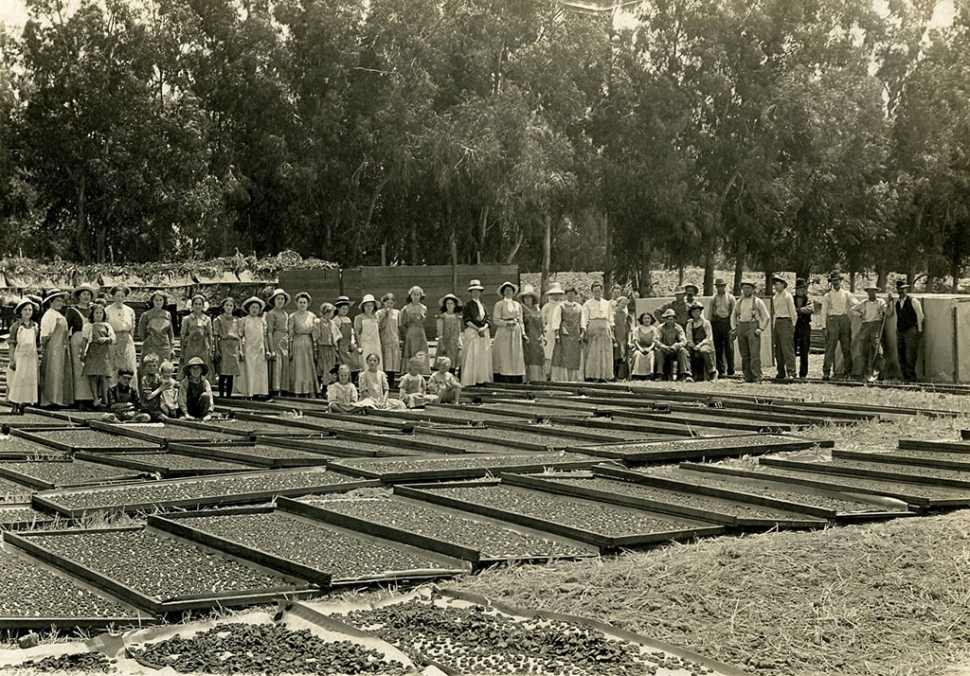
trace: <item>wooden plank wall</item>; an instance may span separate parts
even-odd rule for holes
[[[337,269],[322,269],[320,270],[283,270],[279,272],[278,286],[288,292],[292,297],[300,292],[307,291],[312,298],[310,309],[314,314],[318,314],[320,306],[325,302],[333,302],[341,293],[341,271]],[[291,299],[290,304],[285,308],[288,313],[296,309]]]

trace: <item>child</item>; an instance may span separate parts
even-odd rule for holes
[[[123,368],[118,371],[116,384],[108,389],[107,398],[108,411],[102,415],[102,421],[115,423],[119,422],[144,423],[152,421],[150,415],[139,411],[139,402],[137,390],[130,385],[134,374],[133,370]]]
[[[200,357],[194,357],[186,363],[184,376],[179,387],[179,409],[184,419],[205,421],[210,419],[214,406],[213,398],[210,384],[206,378],[208,367]]]
[[[386,293],[381,300],[383,307],[377,313],[380,329],[380,336],[383,359],[383,368],[387,376],[390,388],[394,386],[394,381],[401,366],[401,341],[399,325],[400,310],[395,309],[396,300],[393,293]]]
[[[175,418],[179,417],[179,383],[173,376],[174,368],[172,362],[166,361],[161,363],[160,368],[160,384],[158,388],[160,391],[159,397],[161,401],[160,407],[162,415],[169,418]]]
[[[335,380],[334,372],[337,361],[337,344],[341,336],[336,324],[333,320],[336,309],[334,305],[325,301],[320,307],[320,315],[314,324],[313,341],[316,347],[316,367],[318,390],[321,394],[325,394],[325,387]]]
[[[358,400],[358,391],[351,381],[351,369],[345,364],[341,364],[337,369],[337,380],[327,386],[328,409],[330,412],[349,413],[358,410],[357,404]]]
[[[380,363],[380,357],[375,353],[369,353],[366,358],[367,370],[362,372],[359,377],[359,393],[362,398],[357,405],[361,407],[370,407],[380,409],[398,410],[407,408],[402,401],[389,398],[389,385],[386,374],[379,369]]]
[[[84,339],[81,349],[83,365],[83,375],[88,377],[94,397],[94,408],[102,407],[107,398],[109,379],[112,373],[109,355],[109,347],[115,340],[115,334],[106,317],[104,305],[97,303],[93,303],[88,315],[89,323],[82,328]]]
[[[338,313],[334,320],[337,332],[340,336],[337,346],[337,360],[339,364],[348,366],[352,373],[360,370],[359,361],[357,357],[357,348],[353,331],[353,323],[349,316],[350,299],[345,296],[340,296],[334,303]]]
[[[435,363],[436,371],[432,375],[428,383],[428,392],[436,397],[439,402],[443,404],[449,403],[460,404],[460,399],[462,387],[461,383],[451,371],[451,360],[447,357],[438,357]]]
[[[144,354],[142,362],[140,390],[143,398],[143,409],[150,417],[152,421],[157,422],[163,419],[161,412],[161,387],[162,379],[159,373],[159,358],[155,353]]]
[[[437,318],[437,347],[436,356],[441,357],[448,357],[453,365],[459,364],[460,358],[460,341],[463,328],[462,315],[462,307],[458,298],[454,295],[449,293],[442,298],[439,303],[441,312]]]
[[[15,409],[22,413],[26,404],[36,404],[38,400],[39,380],[39,348],[40,344],[39,327],[32,318],[35,312],[35,307],[31,300],[25,298],[16,305],[13,313],[19,318],[11,327],[8,340],[10,358],[8,376],[8,400],[14,404]]]
[[[400,399],[409,408],[422,408],[427,404],[436,401],[437,397],[427,394],[427,386],[421,371],[427,363],[427,358],[422,352],[408,360],[409,372],[400,378]]]
[[[212,321],[212,328],[215,344],[215,364],[218,374],[218,389],[220,397],[230,397],[233,391],[234,377],[240,374],[240,363],[244,358],[240,349],[240,337],[237,320],[233,315],[236,305],[234,299],[228,297],[222,302],[223,314]]]

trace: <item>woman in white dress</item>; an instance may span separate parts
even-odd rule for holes
[[[112,371],[109,381],[111,387],[117,382],[117,371],[124,369],[129,370],[136,375],[132,380],[132,387],[137,387],[138,380],[137,375],[137,358],[133,335],[136,324],[134,310],[125,304],[129,291],[127,286],[115,286],[110,291],[109,295],[113,301],[105,310],[106,317],[115,334],[115,342],[111,344],[109,355]]]
[[[33,317],[37,309],[30,299],[25,298],[15,306],[14,313],[18,318],[11,327],[8,340],[10,359],[9,358],[7,381],[8,386],[7,399],[22,413],[26,404],[34,404],[38,402],[40,330]]]
[[[361,312],[354,319],[354,332],[361,362],[365,362],[368,355],[375,354],[379,358],[378,370],[383,370],[383,354],[380,331],[380,321],[376,314],[378,304],[373,294],[365,294],[358,307]]]
[[[41,363],[40,405],[45,406],[70,406],[74,404],[73,382],[74,384],[73,365],[70,349],[68,322],[63,313],[65,298],[68,293],[54,288],[43,301],[48,308],[40,321],[41,339],[41,351],[44,356]]]
[[[268,348],[266,323],[261,314],[266,304],[259,298],[254,296],[244,301],[242,310],[247,314],[239,320],[242,355],[243,353],[242,395],[246,397],[269,396],[268,368],[268,358],[272,353]]]
[[[463,307],[462,312],[463,329],[460,376],[462,386],[471,386],[491,382],[492,378],[492,363],[490,325],[490,317],[480,299],[484,288],[478,279],[473,279],[468,288],[471,298]]]
[[[496,382],[521,383],[526,371],[524,357],[523,342],[529,338],[524,338],[523,312],[520,303],[512,298],[517,292],[517,287],[506,280],[497,291],[502,298],[494,306],[492,317],[496,327],[495,335],[492,347],[493,371]]]

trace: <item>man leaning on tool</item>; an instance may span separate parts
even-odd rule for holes
[[[924,316],[920,301],[909,295],[910,284],[903,280],[896,282],[897,291],[899,298],[894,304],[894,308],[896,316],[897,346],[898,358],[903,377],[906,382],[914,382],[918,380],[916,370],[919,342],[923,332]]]
[[[734,328],[734,313],[736,300],[733,295],[726,293],[726,282],[724,278],[719,277],[714,281],[716,292],[710,302],[708,316],[712,326],[716,363],[719,376],[734,376],[734,347],[731,333]]]
[[[841,288],[842,276],[839,272],[832,272],[829,278],[831,288],[823,297],[821,304],[821,316],[824,323],[823,332],[825,339],[825,355],[823,363],[823,380],[829,380],[834,363],[836,346],[840,346],[843,360],[843,372],[846,378],[852,375],[851,324],[848,312],[855,304],[855,300],[849,292]]]
[[[754,295],[755,283],[746,280],[741,283],[742,297],[736,301],[735,312],[735,322],[736,328],[732,333],[732,338],[736,337],[742,361],[742,368],[745,382],[760,382],[762,378],[761,363],[761,335],[768,326],[770,321],[770,316],[767,308],[762,300]]]
[[[866,300],[855,305],[850,309],[850,313],[857,315],[862,319],[862,325],[859,336],[860,358],[861,364],[857,365],[856,374],[869,382],[873,382],[875,378],[873,373],[876,358],[879,352],[881,339],[888,306],[887,301],[876,296],[882,290],[877,286],[867,286],[865,289],[868,295]]]

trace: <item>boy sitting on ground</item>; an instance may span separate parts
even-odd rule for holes
[[[148,414],[139,411],[139,402],[137,391],[131,387],[131,381],[134,375],[132,371],[127,369],[121,369],[118,373],[116,384],[108,389],[107,402],[108,412],[101,417],[104,422],[126,422],[139,423],[150,422],[151,418]]]
[[[445,404],[449,403],[460,404],[462,386],[460,382],[450,370],[452,363],[450,357],[442,356],[437,359],[435,363],[436,372],[432,374],[428,383],[428,392],[437,397],[439,403]]]

